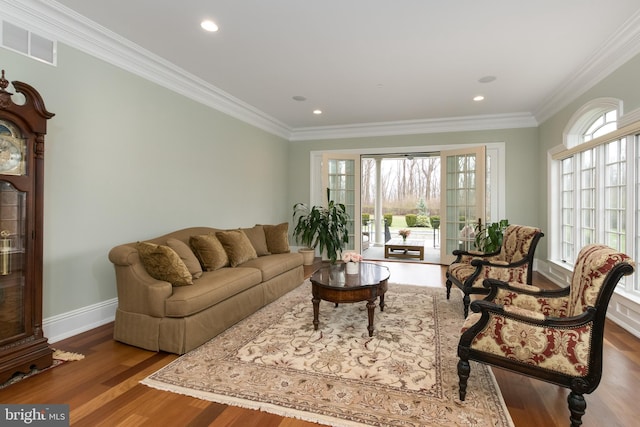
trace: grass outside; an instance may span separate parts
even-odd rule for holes
[[[398,232],[400,229],[407,228],[411,231],[414,236],[426,235],[432,233],[432,227],[408,227],[404,215],[392,215],[392,222],[389,228],[392,237],[398,237]],[[370,219],[372,223],[376,220],[372,215]]]
[[[392,222],[390,226],[390,230],[398,230],[404,228],[409,228],[417,230],[431,230],[432,228],[431,226],[425,227],[408,227],[406,221],[405,215],[392,215]],[[373,215],[369,218],[373,222],[375,219]]]

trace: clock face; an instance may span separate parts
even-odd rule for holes
[[[0,135],[0,174],[23,175],[24,173],[23,149],[23,144],[22,140],[6,135]]]

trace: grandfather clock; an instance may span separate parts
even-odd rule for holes
[[[52,352],[42,330],[43,225],[44,141],[47,122],[54,114],[48,112],[39,93],[29,85],[16,81],[12,82],[15,90],[25,98],[14,104],[12,94],[6,90],[9,84],[3,69],[0,81],[0,384],[18,372],[28,372],[35,367],[41,369],[52,365]]]

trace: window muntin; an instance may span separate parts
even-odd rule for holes
[[[627,252],[626,243],[626,144],[618,140],[605,144],[603,148],[605,153],[604,176],[604,236],[604,243],[623,252]]]
[[[597,202],[597,152],[594,148],[580,153],[580,198],[579,202],[576,206],[580,211],[580,247],[593,243],[597,240],[596,230],[597,224],[596,208]],[[576,255],[574,247],[574,256]],[[576,259],[572,257],[572,261]]]
[[[630,255],[638,262],[640,255],[640,208],[640,122],[626,125],[624,130],[618,130],[615,120],[619,115],[617,110],[595,112],[585,108],[585,116],[577,116],[572,132],[567,133],[567,138],[582,142],[577,145],[555,153],[552,158],[559,163],[552,178],[557,182],[560,190],[556,195],[555,209],[552,205],[553,218],[558,222],[553,229],[560,233],[560,238],[553,242],[552,258],[569,266],[574,264],[578,252],[584,245],[600,242]],[[634,276],[621,280],[616,291],[640,299],[640,278]],[[580,129],[585,131],[580,134],[576,133]],[[607,137],[612,130],[616,132]]]
[[[611,132],[617,129],[617,110],[613,110],[604,113],[597,117],[589,127],[582,135],[582,141],[585,142],[591,141],[593,139]]]
[[[562,160],[561,173],[561,224],[561,242],[562,240],[561,256],[563,262],[574,263],[574,258],[575,246],[573,238],[574,232],[574,178],[575,177],[573,156]]]

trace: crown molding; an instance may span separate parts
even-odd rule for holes
[[[640,11],[633,15],[597,50],[590,56],[581,69],[566,79],[552,95],[542,102],[540,106],[534,110],[533,114],[539,123],[544,122],[612,73],[640,52]]]
[[[504,129],[514,128],[537,127],[538,123],[530,113],[513,113],[511,114],[489,115],[472,116],[389,122],[369,123],[335,126],[311,127],[294,129],[289,140],[294,141],[301,141],[321,139],[331,139],[419,134]]]
[[[0,14],[29,30],[47,36],[132,73],[193,100],[213,108],[256,127],[286,139],[290,136],[291,129],[281,122],[259,110],[152,53],[66,7],[52,0],[0,0]]]
[[[532,114],[524,113],[388,122],[352,124],[340,126],[292,128],[256,108],[195,76],[53,0],[0,0],[0,14],[26,29],[61,42],[173,91],[267,132],[291,141],[381,136],[529,127],[534,127],[551,116],[612,72],[640,51],[640,12],[633,16],[587,62],[583,68],[568,80]]]

